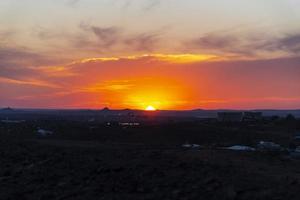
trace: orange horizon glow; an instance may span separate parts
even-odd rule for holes
[[[3,94],[7,94],[7,100],[0,102],[2,106],[37,108],[91,108],[96,109],[107,107],[114,109],[133,109],[146,110],[149,106],[159,110],[185,110],[201,108],[207,109],[230,108],[236,109],[251,108],[298,108],[300,98],[294,91],[300,91],[297,77],[292,77],[298,73],[293,67],[281,69],[277,66],[278,60],[262,61],[262,65],[255,61],[253,66],[250,60],[231,61],[214,55],[198,54],[149,54],[118,57],[88,58],[62,65],[55,66],[31,67],[27,68],[36,76],[21,79],[15,78],[0,78]],[[270,74],[268,68],[262,68],[266,65],[275,67]],[[260,83],[260,87],[255,87],[256,83]],[[280,87],[286,83],[287,87]],[[269,88],[277,88],[276,91]],[[247,66],[243,67],[245,62]],[[239,73],[235,73],[237,69]]]

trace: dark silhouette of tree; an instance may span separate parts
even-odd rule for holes
[[[290,114],[289,113],[286,117],[286,121],[294,122],[296,119],[294,115]]]

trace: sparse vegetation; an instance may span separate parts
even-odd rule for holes
[[[78,120],[63,118],[56,119],[45,117],[37,120],[29,116],[25,122],[14,124],[0,122],[0,196],[2,200],[15,199],[114,199],[197,199],[201,197],[209,199],[300,199],[299,188],[300,178],[299,174],[300,160],[288,157],[287,152],[276,153],[268,152],[235,152],[218,148],[237,144],[254,146],[261,140],[272,141],[288,148],[294,132],[300,129],[298,119],[278,118],[276,122],[272,119],[255,122],[226,122],[222,123],[212,120],[162,121],[163,123],[150,123],[132,127],[122,126],[117,123],[108,124],[100,121]],[[180,146],[186,142],[200,144],[202,150],[185,149]],[[41,136],[37,134],[38,127],[53,131],[51,135]]]

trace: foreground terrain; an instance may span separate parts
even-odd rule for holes
[[[272,141],[280,144],[284,147],[288,147],[295,131],[299,130],[298,122],[235,124],[222,124],[215,122],[195,122],[177,123],[136,127],[109,127],[105,125],[96,123],[46,120],[42,121],[33,120],[15,124],[1,123],[0,148],[0,200],[17,199],[43,200],[51,199],[179,199],[300,199],[300,160],[289,156],[287,152],[235,151],[226,150],[221,147],[239,144],[254,146],[261,140]],[[53,134],[45,136],[38,135],[36,130],[41,127],[53,131]],[[181,147],[185,143],[194,143],[202,145],[197,149]]]

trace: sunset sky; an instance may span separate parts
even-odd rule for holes
[[[159,109],[216,109],[220,108],[239,109],[295,109],[300,107],[300,0],[123,0],[0,0],[0,107],[33,108],[91,108],[99,109],[106,107],[117,109],[129,108],[144,109],[150,106]]]

